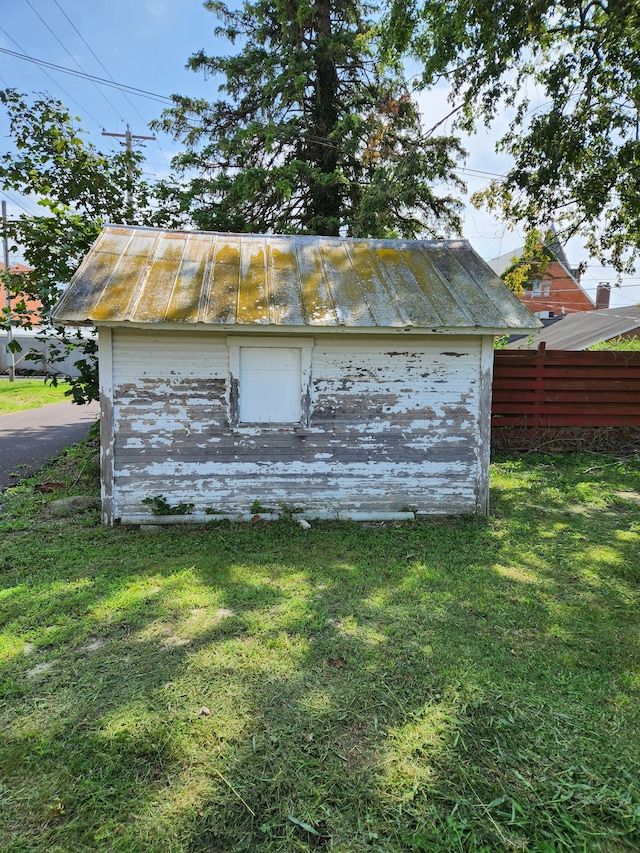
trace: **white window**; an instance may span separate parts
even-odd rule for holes
[[[229,418],[231,426],[281,424],[308,425],[309,414],[311,359],[313,340],[309,338],[255,338],[238,336],[228,339],[230,366],[230,381]]]
[[[534,278],[531,283],[530,289],[526,290],[525,292],[530,298],[543,297],[548,297],[550,292],[550,285],[548,281],[544,281],[540,278]]]
[[[298,423],[301,419],[301,348],[240,347],[239,395],[239,423]]]

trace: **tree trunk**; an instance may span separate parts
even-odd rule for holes
[[[339,80],[335,61],[331,16],[332,0],[319,0],[316,7],[317,42],[315,52],[315,95],[311,126],[309,127],[311,160],[319,173],[311,188],[312,203],[310,212],[309,225],[316,233],[334,236],[339,234],[342,203],[340,190],[335,175],[339,158],[337,145],[331,143],[329,138],[337,123],[339,115],[338,100]]]

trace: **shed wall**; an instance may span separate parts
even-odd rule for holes
[[[150,332],[133,329],[114,329],[112,336],[112,363],[101,368],[111,372],[114,423],[113,518],[131,522],[151,513],[141,500],[163,494],[170,503],[194,503],[194,512],[247,513],[255,500],[277,509],[281,503],[307,511],[396,511],[408,508],[425,513],[474,513],[483,503],[482,462],[479,458],[479,409],[483,384],[481,362],[481,336],[377,336],[317,335],[312,349],[309,422],[305,427],[264,425],[231,427],[230,422],[230,363],[226,335],[213,332]]]

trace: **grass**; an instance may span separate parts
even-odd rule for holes
[[[57,403],[66,400],[65,391],[66,385],[62,383],[55,387],[41,379],[35,379],[16,378],[14,383],[4,379],[0,380],[0,415],[8,414],[39,407],[52,403]]]
[[[507,458],[492,465],[492,517],[487,521],[456,519],[385,525],[319,523],[304,531],[292,521],[246,525],[177,526],[146,533],[131,527],[102,529],[94,509],[60,518],[51,497],[33,491],[40,479],[68,484],[68,493],[96,494],[95,446],[73,448],[39,476],[6,493],[0,519],[0,653],[3,662],[0,707],[0,848],[7,853],[307,851],[390,853],[398,851],[616,851],[640,849],[639,460],[592,456]]]

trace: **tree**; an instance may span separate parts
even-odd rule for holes
[[[384,237],[459,232],[459,203],[450,195],[437,195],[432,186],[438,183],[462,185],[452,169],[463,152],[456,138],[425,132],[398,64],[382,67],[377,59],[373,25],[359,0],[253,0],[235,12],[217,0],[209,0],[204,5],[222,22],[215,32],[241,47],[234,56],[210,56],[201,51],[189,58],[188,68],[218,78],[224,98],[212,103],[174,94],[174,104],[155,125],[183,141],[184,151],[173,160],[177,179],[164,187],[165,198],[177,201],[182,213],[202,229],[249,232],[277,232]]]
[[[150,187],[140,179],[140,153],[123,151],[105,155],[83,140],[78,118],[74,119],[60,102],[45,96],[30,101],[14,89],[0,90],[0,100],[7,109],[14,149],[0,156],[0,187],[35,199],[44,210],[41,216],[23,214],[8,223],[7,235],[22,251],[27,264],[33,268],[30,273],[12,277],[5,273],[3,277],[14,292],[21,292],[41,301],[44,335],[55,334],[61,343],[52,353],[53,368],[70,348],[78,351],[79,378],[69,378],[71,393],[75,402],[83,403],[98,398],[97,345],[95,340],[60,328],[53,330],[48,323],[48,316],[61,291],[98,235],[103,222],[145,223],[154,220]],[[0,326],[6,328],[8,323],[30,327],[27,314],[19,306],[10,319],[5,315]]]
[[[640,351],[640,337],[634,335],[630,337],[621,336],[597,343],[587,348],[590,351]]]
[[[424,85],[429,85],[444,74],[452,84],[452,96],[460,108],[459,123],[470,131],[480,122],[492,124],[508,105],[515,111],[510,129],[498,145],[515,159],[503,181],[496,181],[476,199],[503,213],[508,219],[543,228],[555,220],[563,237],[584,234],[589,249],[605,263],[611,263],[620,270],[632,269],[634,253],[640,248],[640,4],[632,0],[400,0],[393,0],[386,31],[387,44],[400,51],[409,48],[424,62]]]
[[[556,260],[556,256],[550,247],[557,241],[556,233],[550,229],[543,233],[535,229],[530,229],[526,235],[524,245],[507,269],[502,273],[501,277],[505,284],[519,297],[524,294],[526,287],[531,284],[533,279],[544,275],[549,263]]]

